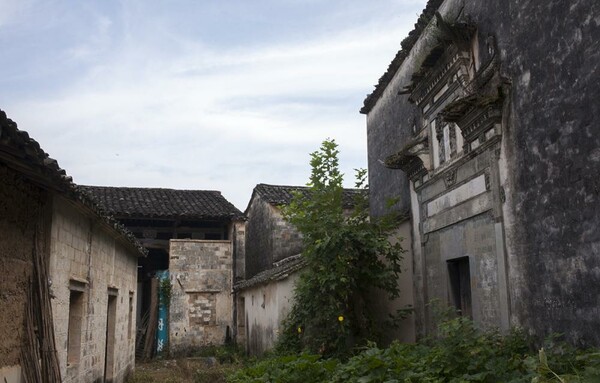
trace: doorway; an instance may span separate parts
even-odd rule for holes
[[[104,381],[108,383],[112,382],[114,375],[114,362],[115,344],[116,338],[115,334],[116,326],[117,302],[117,291],[109,288],[108,295],[106,335],[105,356],[104,377]]]
[[[459,315],[467,317],[472,319],[471,286],[469,257],[462,257],[447,261],[450,289],[450,299],[457,311]]]

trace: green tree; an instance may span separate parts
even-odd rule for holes
[[[296,285],[294,303],[285,323],[285,330],[280,339],[280,347],[292,351],[306,350],[328,356],[343,356],[348,354],[352,348],[376,337],[376,326],[368,306],[369,296],[377,288],[393,298],[400,294],[397,283],[400,272],[403,249],[399,243],[392,243],[389,239],[397,224],[393,216],[376,219],[370,218],[368,212],[368,193],[365,170],[358,170],[357,174],[354,207],[351,213],[344,212],[344,201],[343,176],[339,169],[338,147],[334,140],[325,140],[319,150],[311,154],[310,164],[312,169],[307,193],[296,193],[291,204],[284,208],[284,215],[303,235],[304,242],[303,259],[307,263]]]

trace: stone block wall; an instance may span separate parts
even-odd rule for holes
[[[402,342],[414,342],[416,338],[415,323],[415,314],[411,314],[400,322],[398,328],[389,329],[386,323],[389,319],[389,314],[396,314],[397,310],[410,308],[414,308],[413,261],[413,257],[411,231],[411,222],[407,219],[400,224],[397,230],[390,239],[391,243],[396,243],[400,242],[402,247],[405,251],[402,262],[402,271],[398,279],[398,286],[400,290],[400,296],[391,301],[385,292],[374,290],[371,295],[370,308],[374,314],[375,319],[381,324],[381,328],[387,328],[387,333],[383,334],[384,340],[390,342],[394,340],[398,340]]]
[[[303,241],[300,232],[291,224],[285,220],[279,208],[269,205],[271,212],[272,223],[273,229],[272,233],[273,239],[273,248],[272,263],[277,262],[293,255],[301,253],[303,249]]]
[[[285,220],[279,208],[271,205],[265,201],[257,194],[253,199],[247,213],[248,219],[246,231],[247,235],[246,240],[246,280],[260,272],[271,268],[273,263],[281,260],[287,257],[298,254],[302,251],[303,245],[301,234],[289,223]]]
[[[169,269],[172,288],[170,306],[169,329],[169,346],[172,353],[186,353],[205,346],[214,345],[221,345],[225,343],[227,335],[233,336],[232,255],[232,241],[182,240],[170,240],[169,263]]]
[[[135,361],[135,306],[137,282],[137,253],[125,248],[103,227],[97,225],[96,220],[61,197],[56,197],[54,201],[51,234],[51,248],[50,277],[52,281],[52,305],[55,324],[55,335],[63,382],[96,382],[104,379],[108,382],[123,382],[129,372],[133,370]],[[68,349],[73,346],[68,344],[70,300],[73,291],[81,292],[82,310],[80,329],[81,344],[78,357],[68,359]],[[107,340],[107,326],[109,322],[114,323],[111,327],[111,333]],[[105,361],[107,357],[109,361],[105,372]],[[79,319],[71,317],[71,321]]]

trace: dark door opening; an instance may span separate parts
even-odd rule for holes
[[[450,297],[451,302],[457,310],[458,314],[472,319],[471,287],[470,269],[469,262],[469,257],[462,257],[447,261],[449,277]]]
[[[114,359],[115,343],[116,339],[115,335],[116,325],[117,301],[117,297],[116,293],[109,290],[108,297],[107,313],[106,334],[105,356],[104,377],[104,381],[108,383],[112,382],[114,375]]]

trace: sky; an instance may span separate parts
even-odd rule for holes
[[[340,148],[340,162],[347,186],[353,186],[355,168],[367,167],[366,118],[359,111],[363,102],[386,69],[424,7],[427,0],[259,0],[0,0],[0,108],[47,151],[78,184],[112,186],[155,187],[182,189],[218,190],[241,211],[245,210],[255,184],[305,185],[310,174],[309,156],[326,138],[335,139]]]

